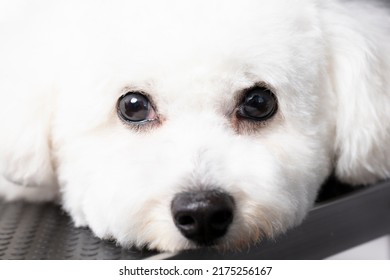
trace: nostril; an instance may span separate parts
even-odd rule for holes
[[[188,215],[180,215],[176,217],[176,221],[178,225],[186,227],[195,225],[196,223],[195,219],[192,216]]]

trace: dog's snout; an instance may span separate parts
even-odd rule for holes
[[[186,192],[177,194],[174,198],[171,205],[171,209],[174,221],[176,226],[184,236],[200,245],[212,245],[216,239],[225,235],[229,227],[233,220],[234,210],[234,201],[233,197],[226,193],[214,190],[208,191]]]

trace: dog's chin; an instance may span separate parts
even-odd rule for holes
[[[115,238],[121,246],[127,248],[134,247],[141,250],[145,249],[155,251],[176,253],[182,251],[205,249],[210,249],[215,250],[221,253],[246,251],[251,247],[259,244],[265,240],[274,240],[276,236],[280,235],[293,225],[291,223],[285,224],[278,220],[271,221],[258,219],[256,223],[243,221],[232,224],[226,235],[211,241],[204,240],[196,241],[188,239],[179,233],[175,228],[171,228],[172,234],[165,233],[167,234],[160,233],[159,236],[148,240],[139,237],[136,241],[122,240]]]
[[[169,252],[176,253],[182,251],[194,250],[203,249],[210,249],[215,250],[221,253],[232,252],[238,252],[248,250],[251,246],[256,245],[260,243],[266,239],[274,239],[275,233],[268,237],[263,231],[259,230],[253,230],[251,233],[247,234],[241,232],[239,238],[231,236],[225,236],[212,241],[204,241],[200,242],[194,241],[189,240],[184,237],[180,237],[174,240],[169,241],[168,239],[158,243],[155,241],[148,242],[135,245],[136,248],[140,249],[144,249],[153,250],[161,252]],[[132,247],[128,245],[121,244],[122,246],[127,247]]]

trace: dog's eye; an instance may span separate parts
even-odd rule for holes
[[[150,103],[149,99],[146,96],[139,92],[129,92],[119,98],[118,103],[118,113],[120,117],[124,120],[128,122],[135,122],[135,123],[151,121],[156,120],[157,116],[155,111]]]
[[[262,87],[256,87],[250,89],[246,92],[242,102],[239,107],[237,112],[238,116],[258,121],[263,121],[270,118],[276,113],[277,109],[277,101],[275,96],[269,89]]]

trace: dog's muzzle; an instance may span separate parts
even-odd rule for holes
[[[217,239],[225,235],[229,227],[233,220],[235,203],[233,197],[226,193],[216,190],[211,190],[207,191],[203,191],[185,192],[177,194],[172,201],[171,210],[175,225],[185,237],[199,245],[203,245],[205,246],[214,244]]]

